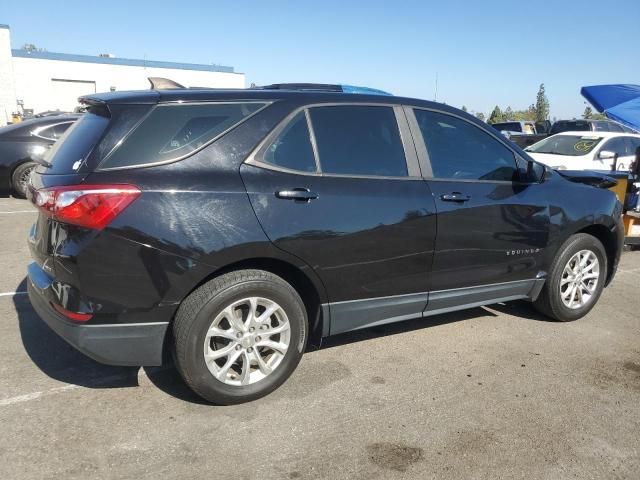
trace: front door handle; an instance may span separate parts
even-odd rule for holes
[[[313,192],[306,188],[296,188],[289,190],[280,190],[275,193],[277,198],[294,200],[299,201],[308,201],[313,200],[318,198],[318,194]]]
[[[461,203],[470,200],[471,196],[463,194],[459,192],[451,192],[453,193],[445,194],[441,195],[441,200],[451,202],[457,202]]]

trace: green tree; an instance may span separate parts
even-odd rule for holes
[[[492,112],[491,113],[488,121],[490,124],[497,123],[504,121],[504,118],[503,113],[499,106],[496,105]]]
[[[514,113],[514,112],[510,106],[508,106],[503,113],[503,117],[504,121],[512,121],[516,120]]]
[[[475,115],[479,120],[483,121],[487,120],[486,119],[485,115],[481,112],[477,112]]]
[[[535,121],[546,121],[549,117],[550,105],[547,96],[546,96],[544,84],[541,84],[538,91],[537,96],[535,107]]]
[[[464,104],[461,108],[462,111],[467,112],[468,112],[468,110],[466,106]]]
[[[587,106],[584,111],[582,117],[584,119],[591,119],[593,115],[593,111],[591,107],[589,106]]]

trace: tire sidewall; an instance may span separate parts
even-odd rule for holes
[[[299,297],[292,295],[292,291],[284,285],[262,280],[250,280],[229,287],[212,297],[200,308],[191,324],[185,354],[185,367],[190,373],[190,380],[204,398],[214,398],[223,403],[235,403],[247,401],[266,395],[282,384],[293,372],[300,360],[306,344],[307,336],[307,323],[306,312]],[[284,309],[289,321],[291,330],[291,339],[289,347],[282,361],[274,371],[265,378],[255,383],[245,386],[228,385],[215,378],[206,365],[204,359],[204,345],[207,332],[213,320],[225,307],[234,302],[251,296],[265,297],[276,302]]]
[[[608,269],[606,252],[600,241],[591,235],[581,234],[569,239],[563,248],[555,263],[550,280],[549,291],[551,307],[556,317],[563,321],[570,321],[578,319],[584,316],[596,305],[603,290]],[[600,270],[596,291],[587,304],[577,309],[571,309],[563,304],[560,294],[560,283],[564,269],[572,256],[582,250],[590,250],[595,254],[599,262]]]

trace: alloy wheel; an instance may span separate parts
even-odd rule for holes
[[[577,309],[582,307],[589,303],[596,292],[600,274],[600,266],[598,258],[594,252],[590,250],[580,250],[571,257],[564,268],[560,282],[560,296],[562,301],[565,306],[571,309]]]
[[[234,302],[223,309],[212,322],[206,334],[204,345],[204,359],[208,369],[215,378],[228,385],[243,386],[255,383],[270,375],[280,364],[285,356],[290,344],[291,337],[289,320],[283,308],[273,300],[261,297],[249,297]]]

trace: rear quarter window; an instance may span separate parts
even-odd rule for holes
[[[267,105],[265,102],[238,102],[234,103],[185,104],[158,105],[148,115],[124,140],[121,146],[109,153],[100,165],[100,169],[140,166],[156,163],[164,163],[183,158],[203,148],[246,119]]]

